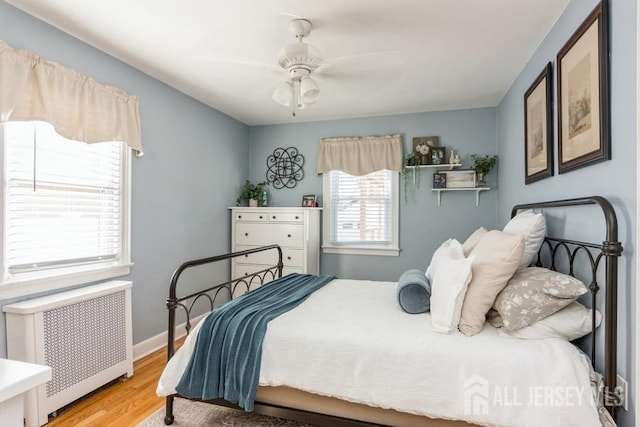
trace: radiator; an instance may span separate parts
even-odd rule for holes
[[[52,380],[28,393],[25,400],[25,426],[32,427],[44,425],[48,420],[48,415],[118,377],[133,375],[131,303],[131,282],[121,281],[110,281],[104,283],[3,306],[6,317],[8,358],[45,365],[52,367]]]

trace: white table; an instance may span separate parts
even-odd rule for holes
[[[46,366],[6,359],[0,359],[0,419],[3,427],[23,427],[24,423],[24,393],[50,380],[52,375],[50,367]]]

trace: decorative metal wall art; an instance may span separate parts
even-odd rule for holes
[[[298,182],[304,178],[304,170],[303,172],[304,159],[303,155],[299,153],[297,148],[292,147],[286,148],[276,148],[272,155],[268,156],[266,164],[268,168],[266,175],[267,181],[272,184],[274,188],[278,189],[283,188],[294,188]]]

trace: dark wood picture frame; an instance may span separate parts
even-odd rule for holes
[[[301,207],[316,207],[317,203],[317,196],[315,195],[303,195]]]
[[[432,165],[436,165],[447,164],[448,160],[446,156],[446,148],[441,146],[437,147],[432,147],[430,153],[431,160],[430,158],[430,160]]]
[[[524,94],[524,131],[525,151],[525,184],[529,184],[554,175],[553,156],[553,139],[552,92],[552,65],[550,61]]]
[[[558,168],[560,174],[602,161],[611,159],[610,126],[609,60],[609,35],[608,0],[602,0],[557,54],[557,68]]]
[[[445,173],[439,173],[437,172],[433,174],[433,183],[432,188],[436,189],[440,189],[447,188],[446,184],[446,180],[447,176]]]

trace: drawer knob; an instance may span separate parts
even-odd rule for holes
[[[238,215],[238,219],[241,219],[242,217],[242,215]]]
[[[243,255],[246,257],[244,258],[248,258],[248,255],[247,254]]]
[[[290,238],[291,236],[291,234],[289,234],[286,236]]]
[[[289,256],[288,255],[287,260],[291,260],[291,257]]]
[[[246,237],[247,235],[248,237],[248,233],[244,233]]]
[[[276,216],[272,216],[272,219],[276,219]]]
[[[295,219],[299,219],[299,216],[295,216]]]
[[[259,219],[263,219],[263,216],[261,215],[260,214]]]

